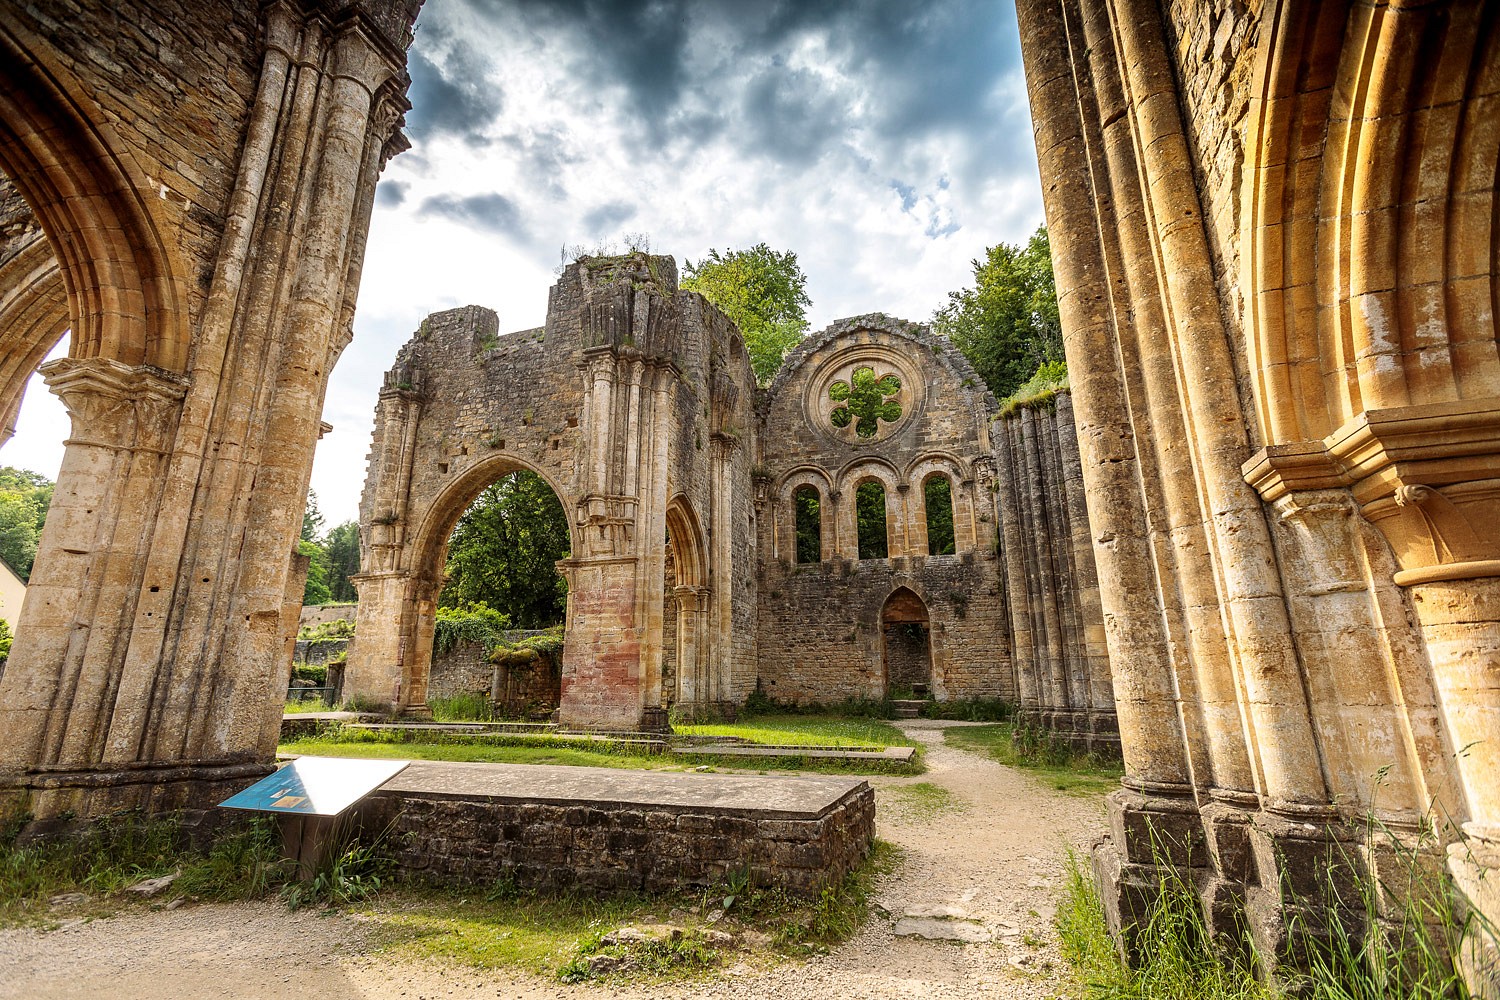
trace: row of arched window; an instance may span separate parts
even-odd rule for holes
[[[867,479],[857,486],[855,494],[855,518],[858,558],[862,560],[889,558],[889,532],[885,486],[879,480]],[[956,553],[952,485],[948,476],[939,472],[926,477],[922,485],[922,498],[929,555],[946,555]],[[822,495],[814,484],[802,484],[795,489],[792,496],[795,531],[795,562],[814,563],[822,559]]]

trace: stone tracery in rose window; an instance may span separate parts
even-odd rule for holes
[[[829,396],[837,405],[830,414],[830,420],[836,428],[842,429],[852,425],[860,438],[875,437],[880,421],[893,422],[900,418],[902,411],[900,403],[893,398],[901,389],[901,380],[891,373],[877,379],[873,368],[865,366],[854,369],[849,381],[837,380],[829,388]]]

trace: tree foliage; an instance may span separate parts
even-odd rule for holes
[[[1045,363],[1063,361],[1062,341],[1047,229],[1041,226],[1024,246],[1001,243],[988,249],[985,259],[973,261],[975,286],[949,293],[949,301],[933,315],[933,329],[953,341],[998,398],[1008,397]]]
[[[873,480],[867,480],[859,485],[856,491],[856,518],[858,553],[859,560],[888,558],[888,544],[885,491],[882,484]]]
[[[332,599],[328,583],[329,571],[327,552],[323,547],[312,541],[298,540],[298,552],[309,558],[309,562],[304,590],[303,605],[320,605],[330,603]]]
[[[526,470],[509,473],[488,487],[462,515],[450,539],[446,569],[449,579],[438,600],[442,607],[484,606],[505,613],[516,628],[529,629],[545,628],[563,621],[566,609],[566,585],[554,564],[569,554],[570,540],[567,520],[557,496],[539,476]]]
[[[0,467],[0,556],[23,581],[29,580],[40,536],[53,495],[54,484],[44,476],[26,470],[10,467]]]
[[[327,555],[329,570],[328,584],[332,602],[352,602],[358,600],[358,593],[349,578],[360,571],[360,545],[358,525],[353,521],[347,521],[330,529],[323,542]]]
[[[764,385],[772,379],[787,351],[807,332],[805,309],[811,304],[805,290],[806,278],[793,251],[776,252],[763,242],[745,250],[711,250],[703,260],[686,262],[681,288],[697,292],[724,311],[740,328],[757,380]]]
[[[947,476],[936,474],[928,477],[923,485],[923,495],[929,555],[951,555],[956,551],[951,484]]]
[[[821,502],[817,488],[808,484],[797,488],[793,496],[795,511],[796,563],[816,563],[821,561]]]

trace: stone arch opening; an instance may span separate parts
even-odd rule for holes
[[[664,604],[663,671],[664,703],[691,706],[710,699],[707,652],[704,646],[708,633],[709,597],[707,555],[701,527],[688,499],[679,494],[670,501],[666,511],[668,568],[666,600]]]
[[[821,562],[822,558],[822,503],[820,491],[813,484],[802,484],[795,489],[792,496],[795,538],[795,562],[800,564]]]
[[[882,652],[882,669],[885,695],[889,698],[923,698],[932,690],[932,646],[928,610],[924,601],[912,590],[904,586],[898,588],[886,599],[881,612]]]
[[[889,558],[889,529],[885,483],[871,477],[857,484],[855,492],[855,513],[857,548],[857,557],[861,560]]]
[[[952,483],[948,475],[942,472],[933,472],[924,478],[922,485],[923,511],[928,555],[953,555],[956,551],[956,540]]]
[[[518,473],[525,473],[550,489],[565,517],[572,505],[564,491],[546,472],[515,456],[502,453],[477,464],[440,493],[413,539],[410,573],[405,576],[403,608],[399,619],[361,615],[363,643],[368,633],[398,628],[401,665],[397,690],[392,692],[392,702],[403,710],[421,715],[427,712],[437,610],[447,581],[446,570],[450,543],[461,520],[491,487]],[[577,551],[576,527],[568,524],[568,551]],[[570,599],[564,612],[565,639],[572,620]],[[375,640],[376,647],[392,645]]]

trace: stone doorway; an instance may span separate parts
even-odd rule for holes
[[[886,696],[896,698],[925,698],[932,688],[932,661],[929,619],[926,605],[918,595],[908,588],[902,587],[893,592],[882,609],[883,663]]]

